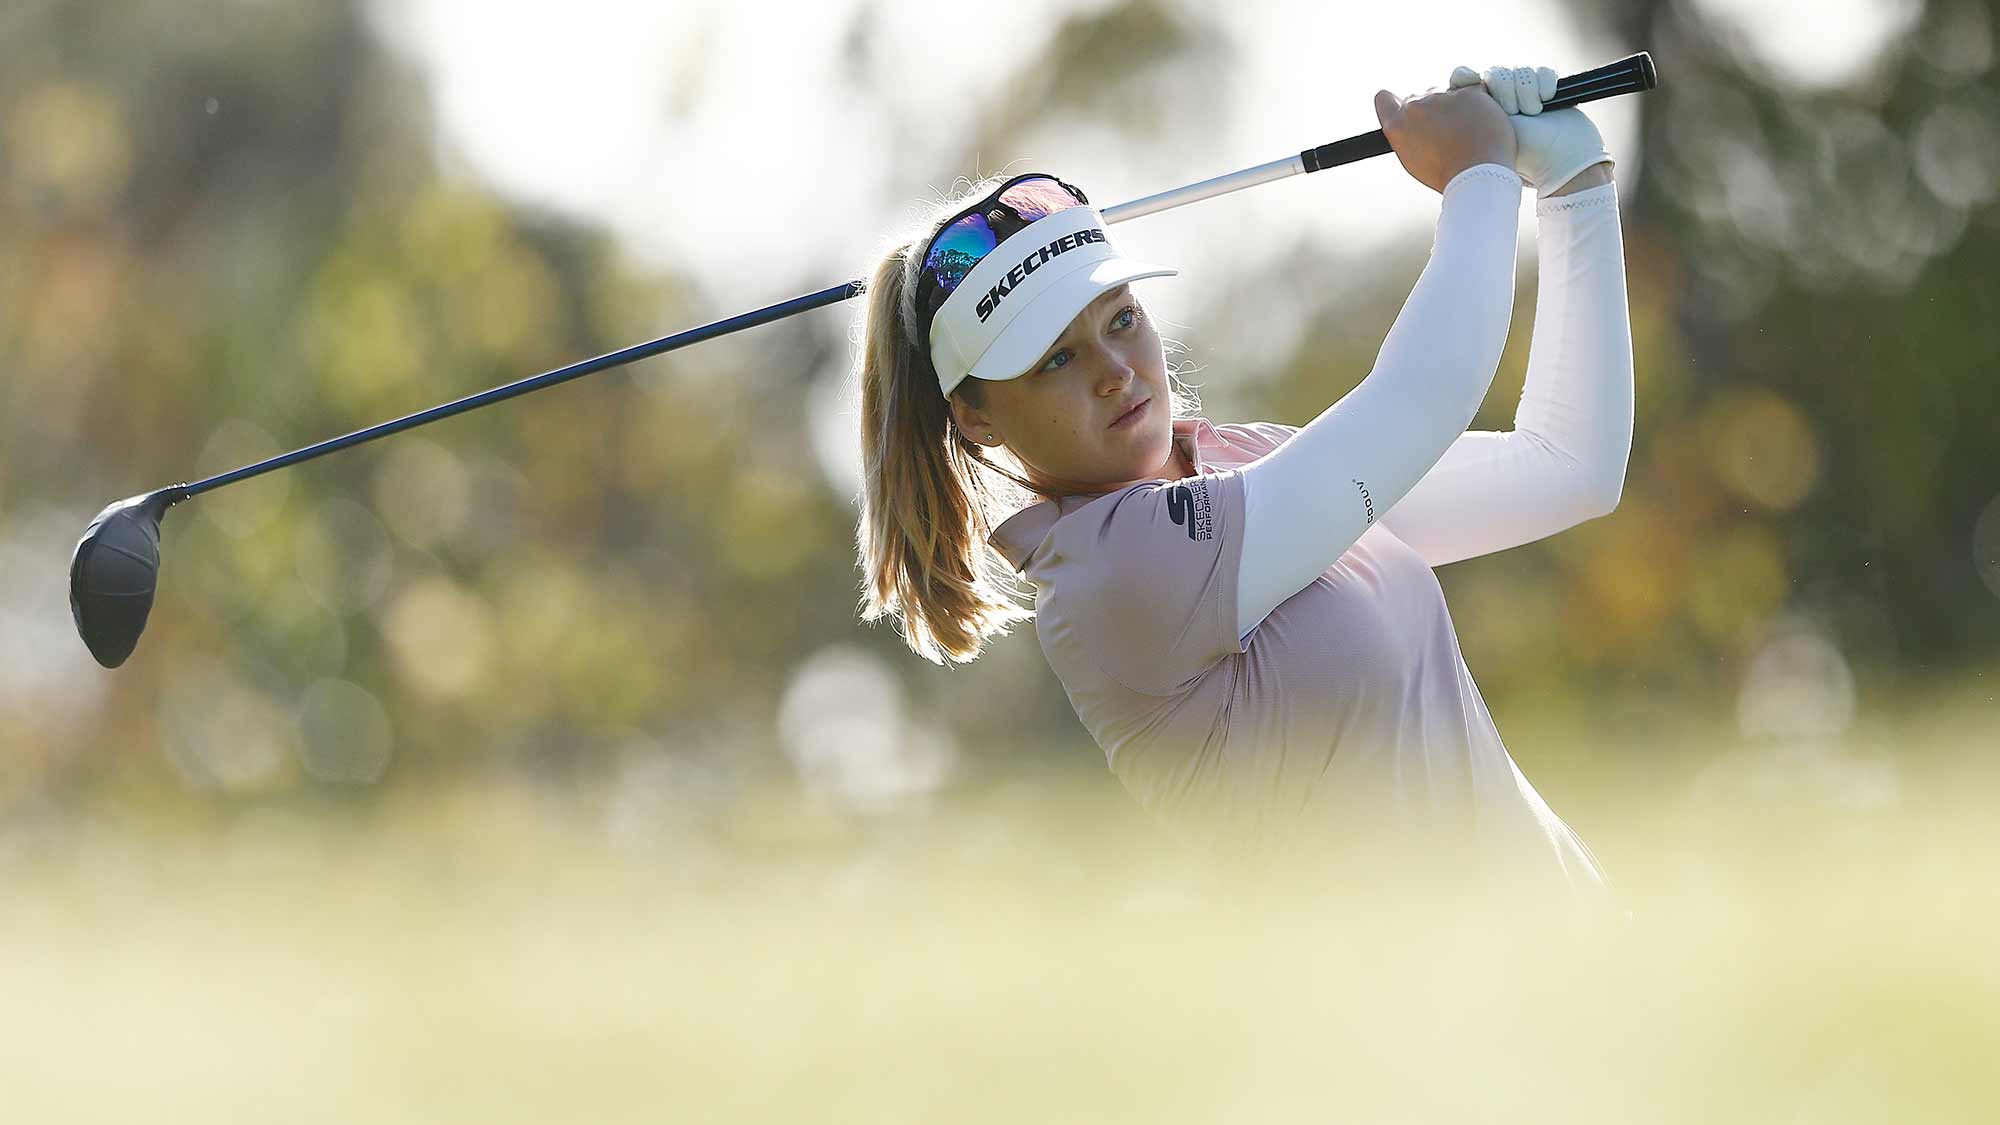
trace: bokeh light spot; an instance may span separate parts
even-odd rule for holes
[[[1996,495],[1986,506],[1975,521],[1972,536],[1972,550],[1974,566],[1981,580],[1996,597],[2000,597],[2000,495]]]
[[[1924,12],[1920,0],[1695,0],[1694,6],[1719,25],[1734,32],[1734,43],[1756,63],[1782,77],[1786,82],[1805,87],[1826,87],[1846,84],[1863,72],[1888,45],[1906,33]]]
[[[78,638],[67,601],[68,570],[48,563],[66,557],[78,534],[75,513],[38,505],[7,511],[0,507],[0,731],[24,741],[38,735],[49,737],[49,744],[88,748],[91,740],[74,736],[70,725],[103,713],[102,700],[109,687]],[[20,758],[0,764],[0,780],[8,777],[8,766],[25,764]]]
[[[384,619],[384,629],[402,678],[422,694],[434,698],[465,698],[480,688],[491,667],[496,647],[492,612],[483,600],[443,578],[430,576],[412,585],[394,600]]]
[[[1830,738],[1844,733],[1853,720],[1856,708],[1855,685],[1849,664],[1834,638],[1816,621],[1796,614],[1777,618],[1747,671],[1738,698],[1738,726],[1745,736],[1788,738]]]
[[[471,477],[453,452],[421,438],[405,440],[389,451],[374,474],[375,511],[396,536],[416,548],[427,549],[451,540],[464,528],[470,507]]]
[[[1985,3],[1980,0],[1934,0],[1926,14],[1932,16],[1927,33],[1917,38],[1914,44],[1920,56],[1949,76],[1968,77],[1983,73],[1992,66],[1994,58],[1994,41],[1992,19]]]
[[[394,551],[379,520],[369,510],[353,501],[335,498],[322,502],[299,530],[295,545],[295,560],[298,576],[322,605],[340,613],[371,607],[387,589],[394,573]]]
[[[295,754],[297,733],[290,715],[279,704],[242,682],[218,662],[193,654],[178,654],[159,692],[158,720],[162,750],[184,784],[193,789],[251,793],[280,785]]]
[[[301,696],[297,717],[302,760],[307,772],[320,781],[344,784],[371,784],[378,780],[391,760],[392,730],[389,716],[372,694],[348,681],[328,678],[313,683]]]
[[[409,288],[394,277],[377,272],[368,263],[335,261],[320,278],[299,330],[306,359],[316,370],[320,390],[328,400],[353,417],[375,421],[374,415],[405,401],[403,389],[436,366],[432,362],[433,342]]]
[[[949,735],[940,728],[914,726],[906,717],[901,689],[894,676],[878,658],[851,646],[833,645],[816,652],[796,670],[780,704],[778,723],[783,746],[807,789],[853,810],[877,811],[935,790],[949,775],[958,756]]]
[[[1929,110],[1916,128],[1913,153],[1915,171],[1926,187],[1942,201],[1965,208],[1992,200],[2000,183],[2000,110],[1991,94],[1974,88]]]
[[[31,89],[17,99],[6,118],[7,160],[26,183],[66,209],[90,211],[107,205],[125,185],[132,161],[130,141],[121,106],[110,90],[72,82],[58,82]]]
[[[1810,491],[1820,474],[1819,446],[1810,421],[1788,401],[1766,389],[1723,391],[1705,412],[1709,462],[1721,481],[1737,494],[1773,511],[1786,511],[1797,505]]]
[[[279,471],[205,496],[197,511],[228,534],[239,539],[257,533],[281,509],[289,495],[293,476]],[[232,417],[215,428],[197,459],[197,477],[207,477],[270,458],[284,451],[268,431],[245,419]]]

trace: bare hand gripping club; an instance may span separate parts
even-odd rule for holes
[[[157,586],[161,520],[169,507],[201,493],[546,387],[851,298],[865,291],[864,280],[857,280],[511,383],[192,483],[178,484],[110,504],[95,517],[74,549],[70,571],[70,601],[78,633],[96,660],[107,668],[120,666],[135,648],[150,613]],[[1147,215],[1298,174],[1314,172],[1392,152],[1383,132],[1378,129],[1283,158],[1100,210],[1107,224]],[[1560,79],[1545,109],[1557,109],[1609,97],[1654,89],[1658,78],[1650,55],[1642,52],[1598,68]]]

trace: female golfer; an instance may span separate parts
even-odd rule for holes
[[[910,648],[934,661],[969,661],[1015,621],[1033,619],[1043,652],[1121,783],[1176,836],[1259,858],[1330,849],[1382,860],[1414,847],[1479,880],[1501,860],[1593,900],[1605,882],[1595,858],[1516,768],[1467,669],[1433,567],[1525,544],[1612,511],[1620,495],[1632,425],[1632,366],[1616,190],[1601,137],[1579,110],[1540,111],[1557,77],[1549,68],[1455,70],[1448,90],[1374,98],[1383,129],[1407,173],[1442,196],[1432,253],[1364,381],[1305,425],[1208,422],[1170,380],[1160,336],[1129,283],[1177,272],[1118,255],[1082,191],[1038,173],[980,185],[892,247],[872,270],[860,359],[865,490],[857,540],[866,581],[863,620],[894,616]],[[1520,190],[1536,187],[1540,274],[1529,368],[1512,432],[1466,432],[1497,368],[1510,322]],[[1018,605],[988,546],[1035,586],[1033,612]]]

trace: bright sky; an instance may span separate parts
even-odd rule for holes
[[[783,297],[740,267],[745,257],[792,254],[859,263],[906,206],[976,169],[938,166],[926,182],[890,183],[888,113],[896,110],[931,124],[927,135],[901,139],[949,155],[975,104],[1044,41],[1066,11],[1102,7],[1104,0],[1017,0],[1008,6],[1022,34],[997,37],[979,6],[890,0],[879,5],[875,56],[898,63],[859,98],[837,78],[841,41],[860,0],[764,5],[695,7],[606,0],[570,0],[559,19],[533,18],[477,0],[415,0],[380,21],[431,69],[448,151],[510,194],[604,222],[620,232],[640,260],[692,265],[718,298],[755,302]],[[1547,3],[1501,6],[1452,0],[1430,6],[1424,38],[1391,36],[1395,5],[1371,16],[1347,6],[1254,0],[1213,8],[1241,53],[1233,73],[1188,75],[1230,103],[1227,129],[1179,139],[1184,159],[1145,161],[1174,172],[1169,181],[1109,158],[1096,131],[1040,135],[1038,150],[981,154],[983,173],[1010,161],[1058,168],[1106,205],[1267,160],[1376,126],[1369,100],[1378,86],[1412,90],[1443,82],[1452,65],[1520,62],[1576,71],[1630,52],[1625,45],[1583,42]],[[1216,234],[1292,221],[1306,238],[1379,239],[1435,214],[1435,199],[1384,160],[1191,208],[1168,221],[1135,220],[1149,251],[1198,270],[1225,253]],[[1635,122],[1629,106],[1606,105],[1592,114],[1616,152]],[[1299,43],[1324,44],[1308,66],[1300,66]]]
[[[1220,22],[1236,48],[1236,65],[1184,77],[1213,87],[1226,123],[1142,153],[1101,131],[1066,126],[1037,133],[1021,152],[980,153],[981,168],[945,167],[973,107],[1039,45],[1067,11],[1102,8],[1107,0],[1015,0],[1006,6],[1017,33],[995,36],[990,7],[878,0],[871,48],[879,68],[859,95],[839,77],[841,42],[862,0],[692,6],[625,0],[569,0],[559,10],[478,0],[377,0],[377,24],[432,75],[443,157],[512,197],[607,225],[642,265],[672,265],[700,279],[724,316],[859,276],[874,246],[913,207],[965,175],[1041,167],[1058,171],[1105,206],[1286,155],[1375,127],[1370,98],[1379,86],[1409,92],[1444,83],[1453,65],[1547,65],[1568,74],[1649,46],[1584,38],[1558,0],[1433,0],[1422,8],[1421,35],[1411,34],[1409,5],[1339,5],[1257,0],[1198,6]],[[1299,177],[1120,225],[1113,237],[1128,254],[1180,266],[1182,276],[1150,286],[1147,301],[1191,338],[1209,327],[1189,323],[1208,295],[1301,245],[1361,249],[1401,238],[1435,218],[1437,199],[1388,157],[1308,177]],[[1910,19],[1912,0],[1700,0],[1795,78],[1833,82],[1849,74]],[[1588,110],[1627,179],[1637,168],[1635,99],[1601,101]],[[901,166],[932,169],[924,181],[892,181],[891,145]],[[832,427],[821,449],[835,463],[852,437]],[[761,274],[745,262],[800,261],[787,277]],[[916,137],[891,133],[896,115],[925,124]],[[1532,245],[1532,195],[1525,197],[1523,252]],[[800,287],[796,271],[818,264],[826,274]],[[825,315],[829,334],[844,335],[848,315]],[[1239,339],[1270,334],[1271,325],[1236,326]],[[830,474],[853,478],[852,467],[829,463]],[[1230,338],[1216,325],[1210,346]]]

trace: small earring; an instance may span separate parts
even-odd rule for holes
[[[989,432],[986,436],[987,440],[990,441],[994,440],[994,434]]]

